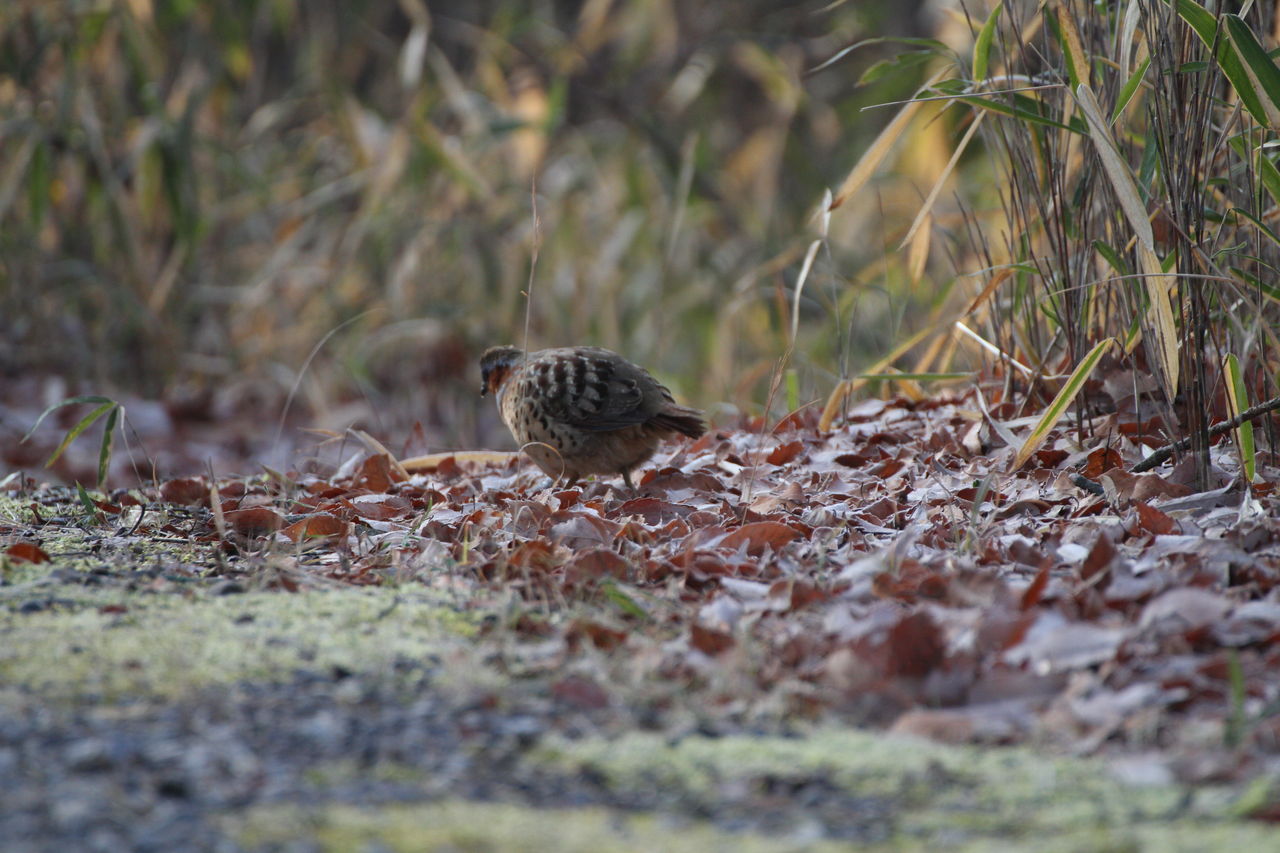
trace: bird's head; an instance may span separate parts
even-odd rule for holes
[[[512,346],[499,346],[488,349],[482,356],[480,362],[482,378],[481,396],[490,393],[497,393],[514,367],[524,360],[524,353],[522,349]]]

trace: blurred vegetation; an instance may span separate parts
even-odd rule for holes
[[[1209,426],[1277,393],[1280,305],[1280,240],[1274,230],[1280,191],[1275,149],[1280,122],[1280,70],[1268,52],[1276,47],[1274,7],[1244,2],[1201,5],[1191,0],[1140,0],[1126,4],[1054,3],[1030,15],[996,6],[983,28],[991,34],[991,51],[974,50],[975,85],[950,79],[934,89],[974,108],[987,122],[987,145],[1000,169],[1002,209],[994,220],[974,219],[974,247],[994,274],[987,289],[995,342],[1007,366],[1022,361],[1024,375],[1054,379],[1075,369],[1078,381],[1098,363],[1116,401],[1131,395],[1121,414],[1140,429],[1170,439],[1189,435],[1200,486],[1209,487]],[[1253,471],[1252,436],[1237,435],[1243,470]],[[1108,361],[1089,359],[1104,352],[1108,338],[1117,342]],[[1082,397],[1077,403],[1077,423],[1085,424],[1089,413]],[[979,90],[1006,92],[994,98],[971,98]],[[1068,401],[1059,394],[1057,418]]]
[[[1243,2],[1209,9],[1190,0],[1029,4],[612,0],[440,3],[417,0],[114,0],[19,3],[0,9],[0,371],[68,376],[72,393],[132,390],[168,398],[237,397],[274,416],[295,385],[306,409],[401,434],[416,419],[445,447],[496,441],[491,412],[476,401],[474,356],[492,343],[524,341],[529,290],[529,345],[603,344],[649,366],[694,404],[778,415],[797,401],[849,398],[862,371],[934,374],[986,365],[1005,384],[995,397],[1034,415],[1079,365],[1133,368],[1137,402],[1197,435],[1225,409],[1224,357],[1240,356],[1237,407],[1275,394],[1279,173],[1274,161],[1280,99],[1272,7]],[[910,378],[893,381],[897,393],[927,393]],[[1103,360],[1097,345],[1111,337],[1119,343]]]
[[[474,441],[475,355],[494,342],[522,342],[532,257],[531,346],[599,343],[646,363],[694,402],[726,401],[758,412],[789,334],[791,293],[823,189],[837,182],[892,111],[860,112],[865,105],[912,96],[920,67],[858,87],[858,74],[898,48],[874,44],[820,74],[806,72],[857,40],[886,32],[917,32],[919,4],[726,2],[689,4],[653,0],[439,3],[381,0],[108,0],[104,2],[9,2],[0,7],[0,349],[4,372],[55,372],[72,379],[71,391],[133,389],[149,394],[235,394],[277,405],[302,374],[301,399],[316,412],[354,401],[356,413],[409,412],[448,442]],[[931,302],[878,272],[891,237],[881,220],[889,203],[868,198],[841,220],[806,289],[796,358],[808,398],[827,393],[842,360],[886,350],[913,305]],[[852,298],[849,278],[861,271],[863,294]],[[941,165],[922,157],[926,178]]]

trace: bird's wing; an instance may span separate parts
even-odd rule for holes
[[[593,348],[578,348],[573,357],[551,362],[545,369],[549,371],[548,378],[559,392],[547,395],[552,401],[551,414],[558,419],[585,431],[609,431],[645,423],[655,415],[669,395],[647,372],[606,351],[597,351]]]

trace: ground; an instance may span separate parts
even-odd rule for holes
[[[1144,444],[1115,415],[1097,419],[1086,441],[1064,428],[1021,469],[969,397],[930,402],[867,401],[825,431],[805,412],[768,429],[751,423],[662,449],[632,492],[608,477],[562,491],[518,456],[459,454],[400,463],[365,450],[338,468],[234,478],[183,478],[97,496],[9,477],[0,506],[0,778],[13,780],[0,803],[0,834],[12,850],[324,849],[823,850],[857,843],[881,849],[1263,849],[1274,837],[1280,743],[1276,682],[1280,548],[1268,467],[1248,490],[1231,476],[1231,446],[1215,447],[1216,490],[1192,492],[1183,466],[1126,474]]]

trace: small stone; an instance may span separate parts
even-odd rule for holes
[[[229,579],[224,579],[213,585],[210,589],[210,594],[220,596],[245,593],[246,589],[239,581]]]

